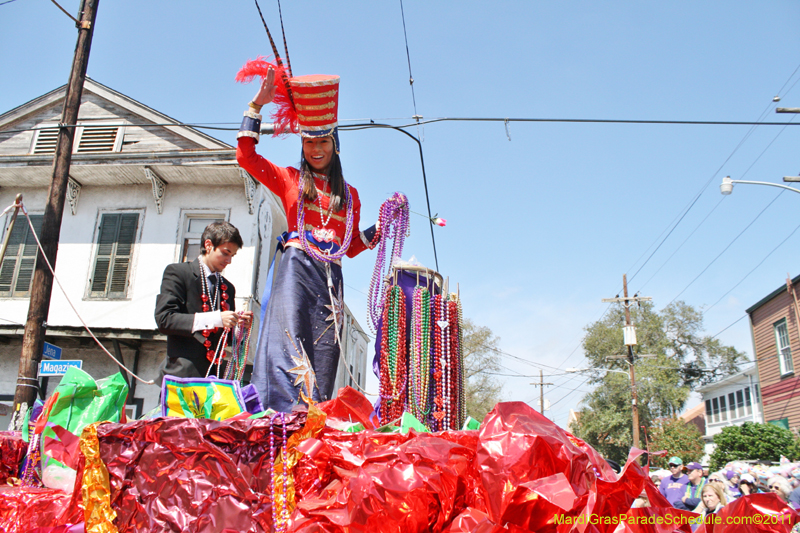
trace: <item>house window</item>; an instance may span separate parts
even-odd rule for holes
[[[97,241],[97,248],[92,277],[90,281],[90,297],[97,298],[127,298],[128,281],[139,218],[139,213],[104,213],[101,218]]]
[[[721,421],[725,421],[728,420],[728,415],[727,410],[726,399],[725,395],[724,395],[719,398],[720,406],[720,417]]]
[[[774,324],[774,326],[780,370],[782,376],[793,372],[793,368],[790,344],[786,319],[785,318]]]
[[[746,415],[751,415],[752,413],[751,399],[751,395],[749,387],[745,389],[744,388],[745,402],[745,411]]]
[[[711,400],[705,400],[705,411],[707,423],[713,422],[712,421],[712,405]]]
[[[11,297],[29,297],[31,285],[37,257],[37,246],[35,238],[25,217],[20,215],[17,219],[9,237],[9,241],[0,271],[0,296]],[[29,215],[37,234],[41,233],[43,215]]]
[[[757,383],[753,385],[754,399],[755,403],[759,403],[760,401],[759,390],[759,386]]]
[[[712,401],[712,422],[716,422],[720,421],[719,410],[719,403],[718,398],[713,398]]]
[[[200,255],[200,251],[202,247],[201,238],[203,232],[208,225],[214,222],[221,222],[227,220],[224,214],[206,214],[199,215],[186,215],[183,224],[183,237],[181,253],[181,262],[192,261]]]
[[[744,396],[743,390],[738,390],[737,392],[736,390],[736,394],[738,413],[739,411],[741,417],[745,415],[745,411]]]
[[[119,121],[107,122],[78,123],[75,133],[73,145],[73,153],[120,152],[124,135],[124,126],[119,126]],[[58,129],[57,124],[40,124],[35,132],[31,148],[31,154],[51,154],[55,152],[58,138]]]
[[[729,393],[728,398],[728,403],[730,411],[730,416],[731,420],[737,418],[737,413],[735,397],[734,393]]]

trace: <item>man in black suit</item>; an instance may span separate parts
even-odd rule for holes
[[[160,293],[156,299],[155,318],[160,332],[167,335],[167,358],[159,370],[158,383],[162,383],[164,375],[183,377],[204,377],[209,367],[224,327],[234,328],[241,320],[248,326],[252,319],[252,312],[235,313],[235,287],[220,274],[242,246],[243,242],[238,230],[229,222],[215,222],[206,227],[201,238],[201,255],[192,262],[169,264],[164,271]]]

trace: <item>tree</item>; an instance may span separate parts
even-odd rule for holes
[[[737,372],[739,362],[746,360],[745,354],[723,344],[716,339],[702,335],[702,313],[683,302],[672,303],[659,313],[655,311],[652,302],[642,302],[639,306],[631,308],[632,321],[636,328],[638,344],[634,349],[636,354],[654,354],[656,357],[637,359],[635,369],[640,425],[650,428],[655,420],[662,418],[674,418],[683,408],[693,389]],[[631,388],[629,378],[619,373],[596,370],[590,374],[589,382],[598,386],[583,398],[576,434],[612,460],[624,461],[631,446],[632,438]],[[585,327],[587,334],[583,342],[586,360],[591,368],[629,370],[627,360],[608,360],[608,356],[628,354],[623,342],[622,327],[625,323],[624,306],[616,305],[600,320]]]
[[[704,454],[704,446],[701,433],[695,425],[687,423],[680,418],[675,417],[663,419],[657,419],[648,433],[649,442],[648,447],[650,451],[667,451],[666,456],[662,457],[651,456],[650,461],[651,465],[661,468],[667,468],[669,457],[678,456],[686,463],[700,460]]]
[[[797,458],[797,444],[792,432],[772,424],[746,422],[739,426],[729,426],[722,429],[721,433],[714,435],[715,450],[710,457],[710,468],[714,470],[722,468],[727,462],[739,460],[756,460],[779,461],[781,454],[791,459]]]
[[[500,339],[493,334],[490,328],[483,326],[476,326],[470,319],[464,319],[462,326],[463,341],[462,352],[464,360],[465,388],[464,392],[466,400],[467,414],[477,420],[481,421],[500,399],[502,384],[492,377],[490,373],[500,371],[498,348]]]

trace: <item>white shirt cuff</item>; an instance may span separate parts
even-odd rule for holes
[[[207,329],[212,329],[216,327],[222,327],[223,325],[221,315],[221,311],[217,310],[218,311],[213,311],[201,313],[195,313],[192,332],[201,331]]]

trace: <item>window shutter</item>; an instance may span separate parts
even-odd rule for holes
[[[128,274],[138,223],[138,214],[103,214],[101,221],[101,226],[98,238],[98,245],[90,291],[92,297],[101,297],[122,298],[126,296]]]
[[[38,251],[35,238],[31,232],[26,218],[22,216],[17,218],[9,239],[9,243],[0,271],[0,294],[8,296],[25,296],[29,294]],[[41,233],[43,215],[30,215],[32,223],[37,233]]]

